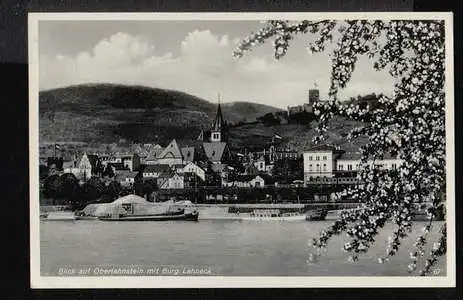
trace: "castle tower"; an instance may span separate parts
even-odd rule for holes
[[[315,88],[309,89],[308,103],[311,104],[312,104],[319,101],[319,90],[317,85],[315,82],[314,87]]]
[[[222,114],[220,102],[220,93],[218,96],[218,104],[217,113],[211,128],[210,142],[222,142],[223,140],[222,131],[224,127],[224,120]]]

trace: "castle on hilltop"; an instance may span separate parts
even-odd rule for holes
[[[313,113],[313,104],[320,101],[320,95],[318,87],[316,83],[315,83],[313,88],[308,90],[308,102],[301,105],[295,106],[288,106],[287,111],[288,109],[288,115],[292,115],[303,112],[312,113]]]

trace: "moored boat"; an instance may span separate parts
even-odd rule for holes
[[[309,211],[306,215],[306,220],[309,221],[323,221],[325,220],[328,213],[328,210],[324,209],[316,209],[318,210],[313,210]]]
[[[173,220],[196,221],[198,220],[199,212],[190,201],[181,201],[175,202],[173,199],[162,203],[147,203],[140,201],[135,198],[130,201],[132,197],[127,198],[121,198],[115,201],[108,209],[104,215],[98,216],[98,220],[105,221],[169,221]]]
[[[282,212],[278,209],[254,209],[251,213],[247,214],[240,214],[241,221],[315,221],[324,220],[327,214],[327,210],[313,210],[306,213],[298,212]]]
[[[40,215],[40,220],[45,221],[74,221],[77,219],[76,218],[73,212],[69,211],[56,211],[58,212],[54,212],[42,213]]]
[[[199,214],[197,208],[193,205],[191,201],[174,201],[174,199],[164,202],[147,202],[144,198],[134,195],[129,195],[120,198],[110,203],[92,204],[87,205],[84,209],[76,213],[76,220],[83,220],[122,221],[157,221],[178,220],[197,221]]]
[[[86,216],[80,215],[76,215],[75,218],[77,220],[98,220],[98,217],[92,216]]]
[[[297,212],[293,212],[283,213],[277,209],[254,209],[251,213],[247,214],[242,214],[240,217],[242,221],[306,221],[306,215],[302,213]]]
[[[188,213],[182,212],[180,213],[165,214],[149,215],[126,215],[99,217],[98,219],[102,221],[170,221],[174,220],[193,221],[198,221],[199,212],[190,212]]]

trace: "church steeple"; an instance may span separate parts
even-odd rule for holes
[[[221,109],[220,100],[220,94],[218,94],[218,104],[217,113],[211,128],[211,142],[221,142],[222,140],[222,130],[224,126],[224,121]]]

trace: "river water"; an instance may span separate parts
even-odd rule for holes
[[[205,220],[197,222],[113,222],[91,221],[61,222],[41,222],[40,226],[41,254],[41,276],[86,275],[207,275],[232,276],[410,276],[407,270],[410,249],[424,223],[415,223],[411,238],[403,243],[398,255],[385,264],[378,264],[377,257],[385,253],[387,238],[394,228],[392,224],[388,225],[380,235],[374,247],[354,263],[348,261],[347,256],[341,249],[346,237],[334,237],[330,244],[327,252],[314,264],[308,264],[308,240],[332,223],[328,221],[318,222],[254,222],[210,221]],[[436,275],[445,276],[445,256],[436,269]],[[438,226],[434,226],[431,236],[430,245],[437,237]],[[120,273],[128,269],[137,271],[133,273]],[[182,273],[185,269],[190,271]]]

